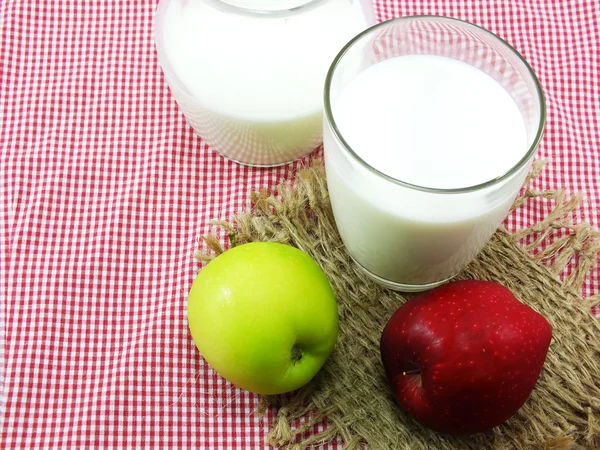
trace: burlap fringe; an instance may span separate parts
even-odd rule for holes
[[[258,411],[272,410],[276,413],[266,442],[278,448],[302,449],[324,444],[336,439],[343,441],[344,449],[372,448],[423,449],[537,449],[556,450],[600,448],[600,326],[589,312],[589,307],[600,304],[599,294],[584,302],[578,293],[586,277],[595,266],[600,250],[600,232],[585,224],[575,225],[572,219],[581,199],[577,196],[570,196],[563,190],[542,192],[526,189],[512,207],[517,208],[529,201],[551,201],[555,204],[548,216],[531,227],[510,234],[502,228],[460,278],[483,278],[503,282],[520,298],[546,316],[553,326],[554,339],[543,373],[530,399],[513,419],[488,433],[465,438],[441,436],[416,424],[396,406],[384,378],[378,351],[378,336],[388,317],[408,296],[387,291],[365,279],[363,274],[354,267],[339,239],[330,207],[322,163],[317,160],[313,166],[299,171],[295,181],[277,187],[277,198],[264,191],[252,193],[253,212],[239,215],[230,222],[214,222],[228,235],[229,243],[224,247],[214,235],[203,238],[204,247],[197,257],[206,262],[230,246],[258,240],[292,244],[314,257],[327,274],[338,298],[340,317],[340,336],[335,352],[313,382],[289,396],[264,398]],[[559,282],[557,276],[574,260],[577,266]],[[545,163],[538,162],[527,181],[537,176]]]
[[[539,201],[543,199],[554,201],[554,206],[550,213],[540,221],[530,227],[522,229],[512,234],[515,241],[521,243],[534,259],[544,264],[557,276],[561,275],[572,261],[577,262],[572,267],[572,271],[563,278],[564,287],[580,292],[586,278],[598,263],[598,256],[600,252],[600,231],[585,223],[577,225],[573,223],[573,215],[580,205],[582,195],[576,194],[570,195],[565,189],[551,190],[541,192],[530,189],[526,189],[513,205],[512,210],[517,209],[532,200]],[[525,185],[538,176],[547,163],[546,159],[535,162],[531,172],[526,180]],[[587,299],[591,307],[600,305],[600,294]],[[550,243],[543,250],[537,251],[544,242]]]

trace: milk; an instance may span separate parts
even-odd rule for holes
[[[213,0],[161,0],[161,20],[157,22],[157,45],[164,71],[177,101],[190,123],[209,144],[229,158],[249,164],[272,165],[290,161],[314,149],[322,141],[322,100],[324,79],[331,61],[348,40],[373,22],[373,18],[358,0],[320,0],[288,14],[253,14],[229,8],[221,2]],[[242,6],[270,9],[282,3],[247,0],[226,3]],[[298,7],[307,2],[298,0],[286,3]]]
[[[324,137],[328,186],[337,225],[346,246],[356,261],[384,284],[414,286],[436,283],[456,275],[481,249],[507,214],[526,173],[526,167],[514,176],[492,186],[462,193],[442,193],[434,190],[466,188],[490,181],[510,171],[528,152],[530,140],[521,111],[509,93],[493,78],[469,64],[442,56],[424,55],[410,55],[392,58],[372,65],[351,80],[332,101],[332,113],[334,121],[347,144],[366,165],[342,150],[342,145],[326,121]],[[385,176],[413,185],[428,189],[413,188],[389,181]]]

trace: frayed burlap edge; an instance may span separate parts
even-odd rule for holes
[[[570,196],[563,190],[540,192],[527,189],[515,203],[514,209],[529,201],[553,201],[555,205],[548,216],[531,227],[511,234],[501,228],[477,258],[458,278],[485,279],[502,283],[511,289],[517,297],[544,315],[553,326],[553,341],[541,376],[530,398],[512,419],[487,433],[466,437],[442,436],[417,424],[395,404],[381,365],[378,344],[380,333],[392,312],[412,296],[386,290],[373,283],[353,265],[338,235],[330,206],[322,162],[318,160],[310,167],[301,169],[293,182],[278,186],[275,196],[265,191],[252,193],[253,212],[240,214],[231,221],[214,223],[228,232],[230,246],[253,241],[274,241],[294,245],[312,256],[327,274],[338,300],[340,319],[340,333],[337,346],[329,360],[311,383],[290,395],[263,398],[260,410],[275,407],[275,415],[267,441],[271,446],[298,449],[309,448],[335,440],[342,441],[345,449],[369,448],[376,449],[537,449],[556,450],[600,448],[600,325],[590,312],[590,306],[600,304],[600,295],[584,301],[578,294],[587,275],[595,266],[600,248],[600,233],[586,224],[574,225],[571,219],[579,204],[579,196]],[[225,250],[217,238],[210,236],[203,239],[207,246],[197,256],[206,261]],[[574,258],[578,265],[560,282],[557,277]],[[544,163],[536,163],[528,181],[538,175]],[[318,431],[317,424],[327,423],[323,431]],[[536,251],[544,241],[548,243],[542,251]]]

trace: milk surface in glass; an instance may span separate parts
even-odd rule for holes
[[[397,180],[421,187],[439,189],[454,189],[474,186],[504,175],[522,159],[529,149],[528,136],[522,113],[510,94],[494,79],[482,71],[464,62],[444,56],[426,55],[405,55],[378,62],[361,72],[344,87],[331,105],[333,118],[346,145],[374,169]],[[372,173],[340,149],[342,144],[326,124],[324,139],[328,184],[338,228],[350,253],[359,264],[373,275],[397,283],[417,286],[435,283],[455,275],[476,255],[506,215],[525,174],[506,182],[500,193],[498,189],[452,196],[402,187]]]
[[[163,70],[178,103],[190,123],[210,145],[224,155],[239,162],[256,165],[274,165],[291,161],[315,149],[322,142],[322,95],[325,76],[332,59],[346,42],[375,21],[362,0],[271,1],[251,0],[226,1],[212,0],[161,0],[157,22],[157,47]],[[287,5],[300,8],[291,12],[275,12]],[[262,9],[258,14],[253,8]]]

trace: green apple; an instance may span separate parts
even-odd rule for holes
[[[221,376],[242,389],[265,395],[278,394],[294,390],[308,383],[321,368],[335,346],[338,334],[338,316],[336,300],[328,280],[320,268],[308,255],[293,247],[277,243],[257,242],[235,247],[218,256],[200,271],[193,284],[188,299],[188,322],[194,342],[205,359]]]

